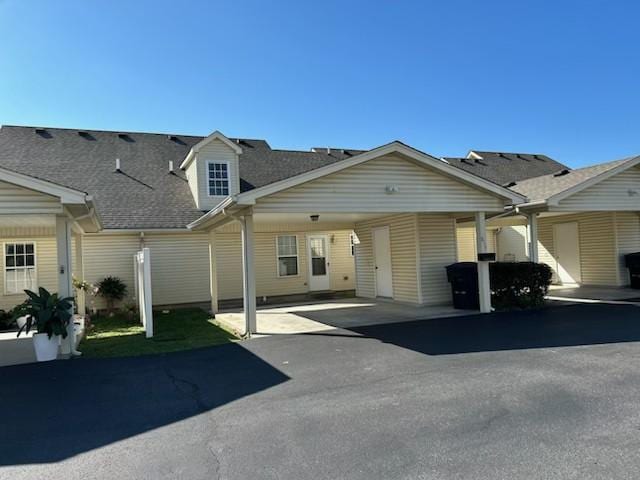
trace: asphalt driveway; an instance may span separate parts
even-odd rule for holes
[[[634,306],[576,305],[522,313],[463,317],[336,330],[293,336],[276,336],[188,352],[137,358],[82,360],[0,368],[0,478],[13,480],[46,478],[209,479],[338,479],[416,478],[433,479],[602,479],[640,477],[640,309]]]

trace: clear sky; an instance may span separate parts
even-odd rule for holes
[[[307,149],[314,146],[370,148],[398,139],[437,156],[462,156],[470,149],[545,153],[574,167],[640,153],[640,38],[637,25],[640,3],[631,1],[455,1],[292,1],[0,0],[0,123],[76,128],[205,134],[217,129],[231,137],[266,138],[274,148]]]

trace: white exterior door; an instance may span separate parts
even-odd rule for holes
[[[311,235],[307,237],[309,266],[309,291],[324,291],[330,289],[329,265],[329,247],[327,235]]]
[[[372,230],[373,236],[373,242],[375,269],[376,291],[376,296],[392,298],[393,296],[392,274],[391,261],[390,242],[389,227],[380,227]]]
[[[579,234],[578,223],[572,222],[570,223],[559,223],[554,225],[554,239],[555,257],[557,261],[557,273],[559,281],[563,284],[577,284],[581,282],[581,273],[579,243]]]

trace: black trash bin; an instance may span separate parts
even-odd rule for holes
[[[477,263],[473,262],[458,262],[446,267],[448,281],[451,284],[454,308],[468,310],[479,310],[479,297],[478,274]]]
[[[626,266],[629,270],[630,274],[630,287],[636,289],[640,289],[640,252],[625,255],[625,262]]]

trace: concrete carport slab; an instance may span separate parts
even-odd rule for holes
[[[257,335],[288,334],[302,334],[340,328],[347,329],[363,326],[395,323],[472,314],[476,311],[456,310],[450,306],[417,306],[382,300],[352,298],[310,303],[301,303],[289,305],[261,307],[257,311]],[[218,323],[240,335],[244,334],[245,322],[242,310],[231,310],[218,313],[216,319]]]

